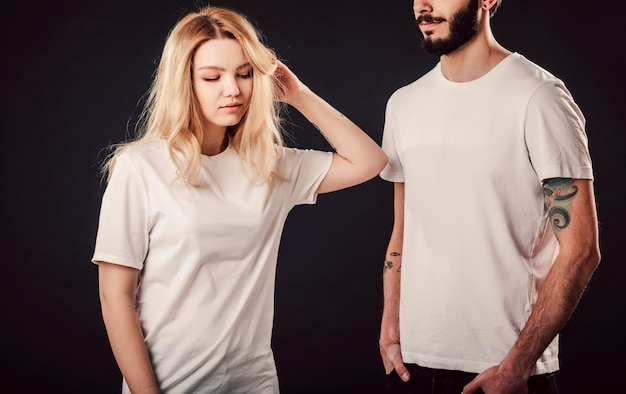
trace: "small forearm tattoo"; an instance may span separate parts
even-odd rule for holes
[[[560,231],[568,227],[571,221],[572,202],[576,198],[578,191],[578,187],[574,184],[574,180],[570,178],[553,178],[544,181],[543,188],[544,199],[550,220],[555,231]]]
[[[394,268],[394,264],[392,261],[386,260],[385,259],[383,269],[383,273],[385,273],[393,268]],[[394,257],[396,257],[400,256],[400,253],[396,252],[391,252],[390,255]],[[401,272],[401,265],[399,265],[396,270],[396,272]]]

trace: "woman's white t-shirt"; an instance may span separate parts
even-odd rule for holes
[[[156,376],[162,393],[278,393],[278,384],[271,344],[275,271],[281,234],[288,212],[297,204],[315,204],[317,196],[315,192],[330,167],[333,153],[285,148],[276,169],[287,181],[274,183],[270,194],[267,186],[251,182],[238,155],[232,146],[216,156],[204,156],[195,188],[176,175],[176,168],[163,143],[153,142],[132,146],[119,157],[103,197],[93,263],[102,261],[140,269],[136,309]],[[123,393],[130,392],[124,381]]]

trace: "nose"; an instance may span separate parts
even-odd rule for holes
[[[413,4],[413,8],[414,14],[416,18],[420,15],[426,13],[431,13],[433,10],[429,0],[414,0]]]
[[[239,96],[240,92],[236,78],[226,78],[223,92],[224,96],[229,97],[234,97]]]

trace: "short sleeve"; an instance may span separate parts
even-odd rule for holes
[[[536,90],[529,102],[526,115],[525,126],[525,136],[531,162],[540,180],[558,177],[581,179],[593,179],[592,166],[585,129],[585,118],[569,92],[561,81],[544,84]]]
[[[404,182],[404,174],[397,147],[397,144],[395,132],[397,131],[396,123],[392,113],[391,98],[387,104],[385,114],[385,119],[382,142],[382,149],[388,157],[388,162],[384,169],[380,172],[380,177],[385,180],[392,182]]]
[[[307,149],[284,148],[284,154],[282,158],[282,168],[280,172],[286,179],[286,185],[290,193],[289,199],[292,205],[307,204],[315,204],[317,197],[316,191],[328,172],[332,162],[333,153],[329,152]]]
[[[100,213],[94,253],[92,260],[96,264],[101,261],[141,269],[148,250],[149,232],[148,207],[147,194],[143,183],[128,155],[124,153],[117,158],[115,166],[108,184],[103,195]]]

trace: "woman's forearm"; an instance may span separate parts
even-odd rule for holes
[[[357,184],[368,180],[379,174],[387,162],[387,157],[378,144],[353,122],[316,94],[306,87],[290,104],[304,115],[324,136],[335,150],[338,156],[338,163],[334,163],[335,169],[336,183],[342,183]]]
[[[136,293],[139,271],[136,269],[106,262],[99,262],[99,289],[102,313],[111,347],[119,368],[133,394],[140,393],[151,394],[160,393],[145,343],[143,333],[135,309]]]
[[[133,394],[138,393],[159,393],[157,384],[144,340],[143,334],[131,300],[125,299],[121,296],[104,297],[102,299],[102,312],[112,350],[120,370]]]

